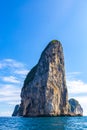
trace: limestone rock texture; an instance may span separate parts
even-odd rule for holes
[[[68,103],[68,93],[66,83],[65,73],[64,58],[63,50],[62,46],[60,42],[56,40],[52,40],[47,46],[42,53],[38,62],[37,65],[35,65],[27,75],[24,81],[23,87],[21,91],[21,103],[17,110],[18,111],[14,112],[13,116],[33,117],[44,116],[62,116],[71,115],[69,116],[75,115],[79,115],[80,111],[81,110],[79,105],[78,105],[73,108],[72,105],[72,101],[71,99]],[[74,102],[75,104],[75,101]]]
[[[13,112],[12,116],[17,116],[17,115],[19,111],[19,105],[16,105]]]
[[[33,117],[38,116],[52,116],[63,115],[67,115],[68,111],[68,94],[66,84],[65,76],[64,61],[63,49],[61,44],[59,41],[55,40],[54,40],[52,41],[51,41],[42,53],[38,63],[35,67],[33,67],[26,77],[21,93],[21,102],[19,110],[20,111],[16,114],[19,116]]]
[[[77,100],[72,98],[72,99],[69,100],[69,115],[74,116],[82,116],[83,114],[83,110],[81,106]]]

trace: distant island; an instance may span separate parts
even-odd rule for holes
[[[12,116],[32,117],[37,117],[42,116],[40,117],[49,116],[82,116],[83,114],[83,110],[79,102],[74,99],[73,98],[68,100],[68,93],[67,88],[65,75],[64,58],[63,50],[62,46],[60,42],[56,40],[52,40],[47,46],[42,53],[40,58],[36,66],[35,65],[27,75],[24,81],[23,87],[21,91],[21,104],[16,105],[13,113]]]

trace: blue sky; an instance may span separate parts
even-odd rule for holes
[[[72,97],[78,99],[84,109],[84,114],[87,115],[87,108],[86,104],[87,96],[87,44],[87,1],[85,0],[60,0],[62,1],[54,0],[43,0],[45,1],[37,0],[38,1],[32,0],[4,0],[0,2],[0,116],[6,116],[11,115],[12,112],[15,105],[16,104],[20,102],[20,92],[23,85],[23,81],[27,73],[38,61],[42,51],[49,42],[54,39],[61,41],[63,47],[65,60],[65,65],[67,84],[68,89],[69,93],[69,98]]]

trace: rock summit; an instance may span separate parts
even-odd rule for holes
[[[17,107],[17,112],[15,112],[14,116],[32,117],[45,116],[63,116],[70,115],[70,109],[69,109],[71,104],[69,104],[68,99],[68,93],[66,83],[65,73],[64,62],[64,57],[63,50],[62,46],[60,42],[56,40],[52,40],[47,46],[42,53],[40,58],[36,66],[35,65],[27,75],[24,81],[24,83],[23,87],[21,91],[21,103],[19,107]]]

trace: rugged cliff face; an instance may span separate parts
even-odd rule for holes
[[[74,116],[82,116],[83,114],[83,110],[81,106],[78,101],[72,98],[72,99],[69,100],[69,115]]]
[[[68,96],[66,84],[65,75],[64,64],[64,60],[63,49],[61,43],[58,41],[54,40],[52,41],[51,41],[42,53],[40,59],[38,63],[28,74],[24,82],[24,85],[21,92],[21,103],[18,114],[16,115],[23,116],[51,116],[62,115],[66,115],[68,111]]]
[[[17,105],[16,105],[14,109],[14,111],[12,115],[13,116],[17,116],[17,115],[19,112],[19,107],[21,106]]]
[[[21,103],[19,108],[18,108],[15,116],[24,116],[28,117],[43,116],[53,116],[70,115],[71,114],[70,109],[71,104],[68,103],[68,94],[66,84],[65,74],[64,63],[64,59],[63,50],[62,46],[60,42],[56,40],[52,40],[54,41],[51,41],[42,53],[38,63],[35,67],[33,67],[26,77],[21,93]]]

